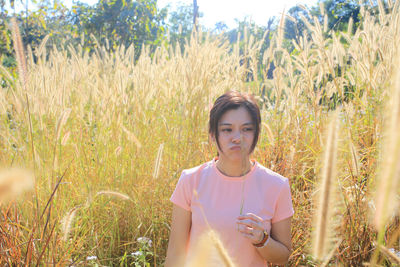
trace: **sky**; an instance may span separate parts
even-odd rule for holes
[[[283,10],[287,10],[298,4],[302,4],[308,7],[315,5],[318,1],[316,0],[197,0],[197,4],[199,7],[199,11],[203,13],[203,17],[199,19],[200,24],[205,26],[208,28],[214,28],[216,22],[223,21],[229,28],[233,28],[237,26],[235,19],[236,17],[240,20],[247,16],[258,25],[267,25],[268,19],[274,16],[281,17]],[[158,0],[159,7],[163,7],[170,3],[172,8],[179,2],[187,4],[192,4],[193,0]]]
[[[197,4],[199,7],[199,11],[204,14],[199,20],[200,24],[211,29],[215,28],[215,23],[223,21],[229,28],[234,28],[237,26],[235,19],[243,20],[246,16],[260,26],[267,25],[268,19],[274,16],[280,17],[284,9],[286,11],[297,4],[301,4],[310,7],[314,5],[319,1],[315,0],[197,0]],[[158,0],[158,7],[162,8],[168,5],[168,3],[173,11],[179,3],[188,4],[192,4],[194,0]],[[71,7],[74,0],[61,0],[66,7]],[[79,0],[91,5],[97,3],[99,0]],[[14,1],[18,5],[23,1]]]

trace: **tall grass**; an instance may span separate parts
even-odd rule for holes
[[[338,140],[338,123],[337,112],[332,117],[327,132],[327,136],[324,148],[325,150],[324,155],[323,168],[321,172],[321,176],[320,187],[318,191],[319,198],[315,215],[315,236],[313,253],[317,259],[322,260],[327,253],[327,249],[329,245],[329,236],[333,227],[331,221],[332,211],[332,200],[335,190],[337,152]]]
[[[397,1],[374,16],[363,6],[361,23],[355,32],[329,32],[316,20],[304,21],[310,31],[293,44],[295,51],[289,54],[282,44],[282,29],[272,37],[270,46],[258,63],[260,44],[247,35],[242,55],[237,43],[231,51],[228,43],[218,38],[202,35],[188,40],[183,54],[179,47],[159,47],[152,56],[146,47],[136,64],[134,47],[121,47],[112,52],[101,46],[92,55],[81,47],[69,47],[62,50],[51,47],[51,37],[45,39],[40,47],[27,54],[27,87],[14,83],[5,69],[0,69],[7,86],[0,91],[0,165],[35,165],[36,192],[18,201],[1,205],[0,232],[0,264],[18,265],[35,264],[61,264],[88,265],[87,256],[96,256],[99,264],[127,264],[139,259],[131,253],[141,248],[137,238],[143,236],[152,238],[153,246],[146,256],[153,266],[163,263],[168,242],[171,206],[169,199],[182,170],[211,159],[215,152],[207,141],[207,121],[210,104],[223,92],[233,89],[251,92],[258,96],[262,108],[263,132],[253,156],[261,163],[289,178],[295,211],[292,229],[294,250],[289,264],[313,266],[320,263],[311,256],[312,215],[317,211],[312,201],[320,171],[324,167],[320,160],[324,148],[323,133],[327,127],[329,114],[340,106],[341,128],[346,130],[337,144],[337,202],[332,213],[338,222],[332,229],[341,240],[325,257],[331,258],[327,264],[357,266],[369,261],[376,250],[376,263],[387,264],[393,259],[379,246],[399,251],[399,215],[386,219],[379,241],[370,216],[374,211],[373,195],[380,151],[385,129],[384,107],[392,95],[390,87],[399,36],[399,5]],[[274,79],[267,79],[267,73],[271,61],[275,64]],[[254,83],[245,82],[249,73],[254,73]],[[25,115],[28,102],[31,116]],[[240,64],[245,59],[249,64]]]

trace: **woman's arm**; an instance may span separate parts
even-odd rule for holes
[[[187,242],[189,238],[189,234],[191,226],[191,212],[184,209],[174,204],[173,207],[171,230],[165,263],[165,267],[183,266],[185,261],[186,253],[186,248]]]
[[[265,247],[257,248],[257,250],[263,258],[272,263],[279,265],[283,265],[287,263],[290,255],[292,253],[291,234],[291,217],[275,223],[271,225],[270,239]]]

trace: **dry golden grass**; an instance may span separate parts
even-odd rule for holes
[[[398,65],[400,62],[400,58],[399,56],[395,62],[397,66],[394,76],[392,88],[390,92],[390,100],[387,106],[387,117],[385,137],[386,137],[382,155],[382,162],[380,166],[380,176],[377,184],[376,201],[376,211],[374,222],[378,230],[382,229],[385,225],[390,217],[397,215],[399,206],[398,195],[400,182],[400,130],[400,69]]]
[[[290,54],[282,46],[282,20],[279,31],[272,36],[271,45],[258,62],[260,43],[246,33],[242,55],[237,42],[231,51],[228,43],[200,33],[187,42],[184,54],[179,47],[165,46],[158,48],[152,57],[146,47],[136,64],[134,47],[121,47],[112,52],[101,46],[92,55],[81,47],[69,47],[65,50],[47,49],[52,37],[47,37],[39,48],[28,49],[25,79],[23,64],[19,77],[28,81],[19,83],[1,66],[0,72],[7,84],[0,94],[0,163],[4,166],[19,165],[35,167],[35,192],[29,197],[1,206],[0,228],[4,238],[0,240],[0,264],[20,265],[41,263],[87,265],[86,257],[96,255],[100,265],[131,264],[135,259],[125,256],[138,249],[137,236],[148,236],[154,245],[146,259],[153,265],[160,265],[164,260],[169,232],[171,205],[168,200],[182,170],[210,160],[215,152],[207,141],[207,120],[210,106],[217,96],[228,90],[252,92],[259,97],[264,125],[254,156],[260,163],[289,178],[295,211],[292,230],[294,250],[289,266],[314,266],[320,263],[309,254],[312,228],[312,216],[317,210],[312,201],[320,170],[328,167],[320,159],[325,147],[323,135],[328,126],[328,118],[334,109],[338,109],[342,132],[337,147],[337,174],[331,177],[337,180],[336,202],[331,213],[336,222],[332,227],[339,240],[333,248],[322,253],[326,265],[360,266],[373,260],[377,264],[389,264],[390,258],[383,248],[399,250],[399,216],[389,217],[390,211],[381,209],[391,198],[390,207],[394,208],[399,191],[395,192],[398,177],[393,175],[397,161],[389,162],[383,158],[397,159],[398,145],[385,149],[383,137],[398,142],[398,111],[395,104],[398,99],[398,90],[394,80],[399,31],[399,1],[384,4],[390,12],[380,12],[378,16],[371,15],[365,6],[361,11],[361,26],[354,32],[333,33],[314,19],[304,21],[310,32],[292,44],[296,50]],[[375,207],[383,215],[377,232],[369,214],[375,215]],[[389,198],[374,205],[374,191]],[[273,79],[268,79],[267,74],[271,61],[276,66]],[[394,170],[385,174],[379,171],[378,163]],[[251,82],[245,82],[249,73],[258,73]],[[104,197],[114,195],[109,192],[118,192],[122,197]],[[395,107],[385,114],[385,106]],[[376,190],[375,179],[383,189]]]
[[[337,112],[332,116],[329,126],[328,126],[326,142],[324,148],[325,149],[324,156],[323,167],[321,173],[321,179],[320,186],[318,189],[318,201],[316,205],[315,221],[315,225],[313,253],[318,260],[323,260],[325,255],[327,255],[329,246],[329,236],[332,229],[331,217],[332,215],[332,199],[337,187],[335,182],[337,178],[336,175],[337,150],[338,144],[338,115]]]

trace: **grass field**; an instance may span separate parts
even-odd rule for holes
[[[260,140],[253,157],[263,165],[290,179],[295,212],[292,229],[294,251],[289,266],[395,266],[399,264],[400,220],[398,211],[400,170],[400,59],[397,48],[400,41],[399,0],[384,10],[382,3],[376,16],[363,9],[361,23],[355,32],[326,32],[323,24],[315,20],[306,23],[311,35],[301,37],[291,55],[282,46],[282,30],[277,31],[259,63],[260,44],[246,36],[244,54],[240,54],[238,44],[231,51],[228,43],[215,37],[197,36],[189,40],[182,55],[180,47],[160,47],[152,56],[146,48],[135,65],[133,48],[120,47],[115,53],[99,47],[92,55],[80,47],[69,47],[65,50],[49,49],[44,40],[42,45],[32,52],[29,48],[22,54],[21,44],[16,46],[20,79],[15,79],[4,67],[0,67],[3,87],[0,91],[0,166],[24,166],[34,170],[35,183],[32,190],[21,194],[14,200],[0,199],[0,265],[107,265],[161,266],[166,255],[172,206],[169,200],[182,170],[212,159],[215,154],[207,135],[208,111],[217,96],[230,89],[255,93],[262,109],[263,126]],[[5,191],[18,193],[29,187],[29,178],[18,172],[18,178],[0,177],[0,197]],[[268,66],[273,60],[275,67],[273,79],[267,79]],[[258,73],[250,83],[247,73]],[[239,64],[247,59],[248,64]]]

